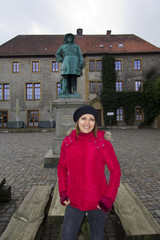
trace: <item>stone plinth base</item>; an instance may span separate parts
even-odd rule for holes
[[[77,93],[75,94],[60,94],[59,93],[58,98],[80,98],[81,96],[81,95]]]
[[[59,154],[53,154],[52,148],[51,151],[50,149],[44,157],[44,167],[46,168],[50,168],[57,167],[59,159]]]
[[[64,138],[67,134],[67,133],[71,128],[75,128],[75,124],[73,120],[73,114],[76,109],[81,106],[85,104],[85,101],[77,98],[64,98],[66,99],[60,98],[53,102],[53,109],[55,109],[56,113],[56,122],[55,137],[53,138],[52,149],[48,151],[44,158],[44,167],[55,167],[57,166],[60,154],[61,145]]]

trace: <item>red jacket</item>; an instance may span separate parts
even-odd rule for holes
[[[83,211],[97,209],[98,202],[104,198],[110,198],[114,203],[120,182],[120,178],[121,174],[120,167],[116,156],[114,150],[110,141],[104,139],[104,132],[99,130],[98,130],[96,139],[92,132],[88,134],[81,133],[77,138],[75,129],[71,134],[64,139],[61,147],[61,152],[58,167],[58,178],[60,197],[62,192],[66,192],[68,197],[70,201],[71,206],[75,207]],[[105,163],[110,173],[110,178],[108,184],[106,179],[105,172]]]

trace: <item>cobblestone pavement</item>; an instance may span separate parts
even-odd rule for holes
[[[37,133],[0,133],[0,176],[6,178],[7,185],[11,185],[12,191],[12,200],[8,203],[0,203],[0,236],[1,236],[7,225],[12,215],[20,205],[23,200],[33,185],[49,185],[54,187],[56,182],[57,174],[56,168],[52,169],[43,167],[43,158],[49,149],[51,149],[54,133],[48,132],[44,133],[41,132]],[[121,166],[122,172],[122,180],[128,183],[129,185],[151,213],[160,225],[160,131],[152,129],[139,129],[137,130],[111,130],[112,136],[112,143]],[[107,222],[105,230],[105,239],[110,240],[123,240],[122,237],[123,234],[118,219],[112,213],[107,216]],[[51,230],[52,226],[46,224],[44,227],[44,237],[39,239],[51,240],[49,239],[55,240],[58,233],[59,228],[55,226],[55,231]]]

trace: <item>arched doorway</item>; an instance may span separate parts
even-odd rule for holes
[[[97,98],[94,99],[88,104],[94,107],[97,111],[98,112],[98,116],[97,125],[100,126],[104,126],[103,117],[103,109],[99,99]]]

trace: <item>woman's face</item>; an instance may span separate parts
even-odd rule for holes
[[[94,129],[95,123],[95,117],[91,114],[85,114],[81,116],[78,121],[78,125],[80,130],[80,132],[85,133],[89,133]]]

